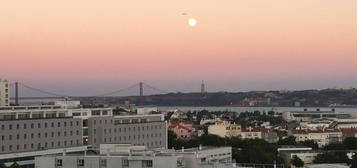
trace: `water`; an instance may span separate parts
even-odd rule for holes
[[[294,111],[304,111],[302,110],[307,109],[310,111],[316,111],[316,109],[320,109],[320,111],[331,111],[333,108],[337,112],[345,113],[350,114],[353,116],[357,116],[357,108],[353,108],[335,107],[242,107],[222,106],[205,106],[201,107],[185,106],[160,106],[157,108],[161,111],[168,111],[179,110],[187,112],[188,111],[199,111],[203,110],[212,111],[220,111],[241,112],[250,111],[248,112],[256,111],[267,112],[273,110],[277,112]]]

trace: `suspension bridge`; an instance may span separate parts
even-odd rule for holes
[[[127,87],[116,90],[95,95],[88,96],[72,95],[68,95],[60,93],[57,93],[42,89],[19,82],[10,83],[11,93],[10,99],[17,105],[20,100],[40,100],[72,98],[81,98],[104,97],[115,97],[134,96],[138,96],[143,97],[145,90],[145,95],[149,95],[164,94],[170,93],[170,92],[160,89],[143,82],[139,82]]]

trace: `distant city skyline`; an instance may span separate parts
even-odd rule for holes
[[[223,2],[218,0],[207,1],[203,0],[192,1],[188,0],[173,1],[155,0],[145,2],[136,0],[130,1],[118,1],[110,0],[105,2],[80,0],[75,1],[66,0],[55,2],[43,0],[21,2],[13,1],[2,2],[0,8],[0,78],[21,82],[50,91],[78,95],[91,95],[122,88],[142,81],[164,90],[187,92],[200,92],[200,84],[204,79],[207,92],[223,91],[284,90],[322,89],[336,86],[343,87],[357,87],[357,13],[355,0],[347,0],[343,2],[331,0],[313,0],[287,1],[283,0],[265,1],[251,0],[253,1],[228,0]],[[195,26],[188,26],[189,18],[196,18]]]

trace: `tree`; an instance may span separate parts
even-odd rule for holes
[[[279,145],[296,145],[296,137],[292,136],[287,137],[282,139],[279,139],[278,144]]]
[[[307,140],[300,143],[308,147],[310,147],[315,150],[319,149],[318,148],[318,145],[315,141],[311,140]]]
[[[344,152],[324,152],[326,153],[319,154],[314,158],[313,163],[348,163],[351,161],[348,158],[346,153]]]
[[[170,130],[168,130],[168,146],[170,149],[176,146],[177,135],[172,131]]]
[[[357,148],[357,138],[353,137],[348,137],[344,139],[342,143],[346,148],[352,150],[356,150]]]
[[[291,164],[297,167],[303,167],[304,166],[304,162],[298,157],[297,157],[295,154],[291,160]]]

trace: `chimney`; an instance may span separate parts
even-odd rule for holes
[[[65,156],[66,156],[66,149],[63,149],[63,151],[62,155]]]
[[[181,152],[184,152],[184,146],[182,146]]]
[[[202,150],[202,144],[199,145],[199,150]]]
[[[84,151],[84,156],[87,156],[87,150]]]

